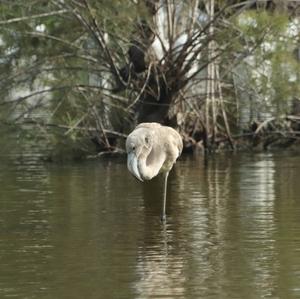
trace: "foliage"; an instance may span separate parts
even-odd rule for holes
[[[252,42],[257,43],[257,38],[259,38],[263,28],[264,36],[263,40],[255,50],[252,57],[252,61],[248,63],[248,67],[252,68],[251,73],[251,84],[256,93],[254,97],[258,99],[265,99],[265,105],[264,110],[271,110],[276,116],[280,117],[284,113],[289,113],[291,100],[297,97],[299,90],[299,86],[297,78],[300,70],[299,60],[295,53],[299,44],[298,36],[300,28],[298,20],[290,21],[287,14],[271,14],[265,11],[261,12],[248,12],[242,15],[239,19],[244,19],[244,22],[239,24],[241,29],[246,37],[247,44]],[[258,107],[262,108],[262,104]]]
[[[1,61],[0,70],[2,75],[0,79],[2,100],[0,104],[8,112],[0,114],[2,121],[13,123],[23,123],[34,120],[40,124],[47,123],[62,125],[69,127],[61,139],[65,141],[66,137],[72,140],[84,140],[88,136],[75,128],[80,125],[95,128],[111,125],[107,121],[114,121],[109,117],[99,119],[98,114],[109,110],[110,115],[118,114],[127,100],[123,97],[110,97],[110,90],[113,84],[111,80],[111,67],[107,62],[106,45],[101,45],[99,39],[96,35],[98,30],[109,36],[110,50],[109,54],[116,62],[124,57],[119,41],[128,43],[130,33],[133,29],[129,21],[143,14],[142,7],[129,1],[113,1],[91,1],[87,2],[63,1],[4,1],[1,6],[1,43],[0,56],[4,57]],[[55,140],[61,136],[62,130],[43,130],[43,134],[48,134],[47,138],[52,139],[52,134],[56,135]],[[96,129],[95,134],[104,135]],[[97,25],[93,24],[95,18]]]
[[[69,152],[78,156],[90,154],[96,151],[113,151],[121,148],[125,136],[137,121],[156,121],[178,127],[184,137],[186,146],[203,142],[206,148],[225,139],[234,147],[234,141],[230,131],[242,125],[237,122],[241,117],[240,104],[247,106],[239,97],[245,92],[258,102],[253,107],[261,107],[264,98],[265,108],[279,116],[288,111],[291,101],[299,92],[299,63],[293,53],[299,44],[298,36],[285,34],[291,22],[287,13],[270,12],[263,9],[254,10],[241,1],[201,1],[195,0],[183,1],[149,1],[118,0],[108,1],[90,0],[14,1],[2,0],[0,7],[0,104],[1,108],[0,121],[4,124],[35,127],[34,136],[39,135],[54,149],[57,156]],[[248,77],[240,75],[238,65],[247,71]],[[235,78],[238,74],[241,79],[237,85]],[[299,23],[294,22],[298,32]],[[249,122],[256,121],[254,116]]]

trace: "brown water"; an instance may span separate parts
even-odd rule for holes
[[[11,156],[1,158],[0,184],[0,298],[74,299],[89,298],[138,298],[226,298],[300,298],[300,154],[272,154],[254,154],[222,155],[209,158],[207,164],[200,158],[183,157],[177,164],[170,177],[167,210],[168,218],[165,226],[160,223],[162,179],[158,179],[146,184],[139,183],[127,173],[125,159],[111,159],[72,164],[47,164],[39,162],[38,158],[25,155],[17,159]]]

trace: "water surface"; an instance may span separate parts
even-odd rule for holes
[[[300,156],[292,153],[280,154],[252,154],[222,155],[210,157],[205,164],[202,158],[184,157],[177,163],[169,178],[169,186],[167,204],[167,225],[161,225],[160,216],[162,201],[162,179],[158,178],[142,185],[129,175],[123,158],[60,164],[42,163],[39,157],[25,154],[21,156],[3,155],[0,159],[0,298],[25,298],[48,299],[115,298],[259,298],[300,298]]]

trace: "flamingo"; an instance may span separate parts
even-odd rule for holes
[[[156,123],[141,123],[129,134],[126,140],[127,164],[128,169],[132,175],[133,175],[139,180],[143,182],[145,180],[150,180],[161,173],[164,175],[164,184],[162,216],[161,217],[162,221],[166,221],[166,206],[167,182],[169,173],[179,156],[181,155],[183,146],[182,139],[179,133],[173,128]]]

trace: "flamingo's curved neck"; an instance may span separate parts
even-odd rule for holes
[[[154,177],[159,173],[161,168],[164,163],[166,156],[165,158],[165,153],[157,148],[153,147],[148,155],[142,154],[140,157],[138,164],[139,172],[143,179],[148,180],[152,179]]]

